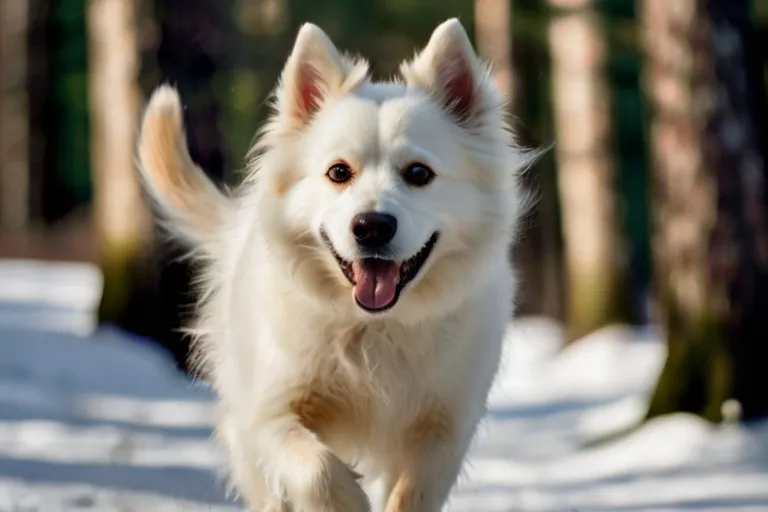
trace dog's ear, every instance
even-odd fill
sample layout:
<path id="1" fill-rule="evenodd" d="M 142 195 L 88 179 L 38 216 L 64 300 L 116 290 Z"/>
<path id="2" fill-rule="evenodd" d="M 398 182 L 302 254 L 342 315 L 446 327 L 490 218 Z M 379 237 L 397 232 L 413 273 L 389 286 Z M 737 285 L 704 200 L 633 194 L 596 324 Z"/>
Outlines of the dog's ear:
<path id="1" fill-rule="evenodd" d="M 413 60 L 402 63 L 400 70 L 408 86 L 417 87 L 433 95 L 459 122 L 468 124 L 478 119 L 496 91 L 490 82 L 487 68 L 478 57 L 465 30 L 459 21 L 454 18 L 439 25 L 434 31 L 426 47 Z"/>
<path id="2" fill-rule="evenodd" d="M 306 23 L 300 28 L 291 54 L 282 73 L 277 93 L 277 104 L 279 113 L 287 119 L 295 126 L 301 126 L 307 123 L 328 97 L 350 87 L 350 82 L 357 83 L 367 75 L 367 64 L 361 61 L 351 62 L 342 56 L 326 34 L 314 24 Z"/>

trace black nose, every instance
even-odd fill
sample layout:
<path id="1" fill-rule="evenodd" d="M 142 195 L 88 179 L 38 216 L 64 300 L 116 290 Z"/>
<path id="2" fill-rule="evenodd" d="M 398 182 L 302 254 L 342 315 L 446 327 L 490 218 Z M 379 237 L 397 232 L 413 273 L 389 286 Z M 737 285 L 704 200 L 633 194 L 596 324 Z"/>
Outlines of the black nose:
<path id="1" fill-rule="evenodd" d="M 356 215 L 352 220 L 351 227 L 354 237 L 359 245 L 369 249 L 373 249 L 380 248 L 388 243 L 394 238 L 397 228 L 397 219 L 390 214 L 374 212 L 367 212 Z"/>

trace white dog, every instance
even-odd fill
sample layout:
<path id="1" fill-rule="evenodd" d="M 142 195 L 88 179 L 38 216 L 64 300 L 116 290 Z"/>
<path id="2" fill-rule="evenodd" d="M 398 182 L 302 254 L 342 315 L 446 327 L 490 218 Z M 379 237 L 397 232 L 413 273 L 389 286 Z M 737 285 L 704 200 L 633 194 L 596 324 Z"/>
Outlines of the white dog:
<path id="1" fill-rule="evenodd" d="M 524 202 L 516 179 L 531 155 L 520 150 L 505 125 L 503 101 L 457 19 L 438 26 L 425 49 L 401 67 L 402 80 L 382 83 L 370 81 L 366 62 L 342 56 L 318 26 L 302 26 L 277 88 L 275 109 L 255 148 L 248 178 L 233 195 L 220 192 L 191 161 L 185 143 L 180 102 L 175 90 L 164 85 L 153 94 L 143 120 L 138 150 L 143 178 L 176 233 L 192 243 L 202 268 L 200 312 L 194 328 L 196 360 L 220 396 L 217 435 L 227 450 L 232 485 L 253 511 L 334 512 L 438 512 L 460 474 L 465 453 L 485 410 L 488 392 L 498 368 L 504 331 L 512 313 L 515 285 L 509 262 L 509 249 Z"/>

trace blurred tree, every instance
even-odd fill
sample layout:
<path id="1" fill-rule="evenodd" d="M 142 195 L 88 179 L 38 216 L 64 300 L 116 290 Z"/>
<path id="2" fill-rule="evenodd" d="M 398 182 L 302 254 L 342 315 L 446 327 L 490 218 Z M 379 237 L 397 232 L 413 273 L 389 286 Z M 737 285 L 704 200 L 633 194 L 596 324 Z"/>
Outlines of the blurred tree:
<path id="1" fill-rule="evenodd" d="M 43 213 L 47 222 L 55 222 L 63 219 L 79 205 L 89 203 L 92 194 L 89 164 L 89 120 L 87 99 L 88 87 L 87 61 L 88 55 L 85 2 L 80 0 L 49 0 L 52 18 L 52 30 L 49 34 L 50 40 L 49 48 L 51 69 L 48 92 L 53 109 L 53 120 L 47 120 L 45 127 L 49 132 L 47 149 L 52 153 L 53 165 L 45 177 L 42 198 Z M 49 123 L 55 119 L 56 128 L 52 130 Z"/>
<path id="2" fill-rule="evenodd" d="M 87 35 L 85 15 L 86 7 L 82 0 L 27 0 L 29 9 L 27 96 L 28 103 L 30 188 L 29 213 L 33 228 L 46 228 L 46 237 L 56 237 L 69 226 L 87 221 L 87 212 L 91 197 L 90 153 L 88 124 L 89 118 L 87 99 Z"/>
<path id="3" fill-rule="evenodd" d="M 51 35 L 53 23 L 50 0 L 29 0 L 28 63 L 28 76 L 27 87 L 29 114 L 29 137 L 28 154 L 30 170 L 30 218 L 37 220 L 43 215 L 43 184 L 46 171 L 53 167 L 48 136 L 54 126 L 59 124 L 50 94 L 52 69 L 52 59 L 54 47 Z"/>
<path id="4" fill-rule="evenodd" d="M 484 58 L 494 59 L 494 69 L 499 75 L 497 82 L 503 90 L 509 86 L 510 101 L 508 106 L 512 128 L 521 146 L 531 148 L 550 145 L 552 138 L 552 125 L 550 111 L 551 100 L 545 85 L 549 79 L 549 56 L 545 34 L 548 12 L 538 2 L 479 0 L 475 2 L 475 36 L 478 51 Z M 512 258 L 519 270 L 521 290 L 516 310 L 517 315 L 543 315 L 562 320 L 562 285 L 560 232 L 555 173 L 552 153 L 547 151 L 532 169 L 522 174 L 522 184 L 536 199 L 531 210 L 523 221 L 519 240 L 513 248 Z M 508 32 L 507 36 L 494 36 L 503 30 Z"/>
<path id="5" fill-rule="evenodd" d="M 30 178 L 27 149 L 28 145 L 27 49 L 28 5 L 27 0 L 0 0 L 0 229 L 16 230 L 26 227 L 29 220 Z"/>
<path id="6" fill-rule="evenodd" d="M 612 140 L 614 148 L 618 195 L 623 226 L 627 263 L 624 282 L 627 301 L 627 320 L 640 326 L 648 323 L 651 274 L 650 215 L 648 200 L 649 170 L 643 108 L 643 96 L 640 81 L 642 58 L 637 37 L 636 5 L 634 0 L 613 0 L 601 3 L 609 33 L 624 25 L 632 37 L 631 44 L 621 44 L 615 38 L 609 37 L 608 77 L 610 81 L 614 106 L 612 110 L 613 135 Z"/>
<path id="7" fill-rule="evenodd" d="M 646 51 L 645 84 L 653 112 L 649 139 L 654 170 L 653 209 L 656 214 L 654 239 L 655 287 L 661 302 L 669 353 L 648 411 L 648 417 L 678 411 L 694 413 L 715 421 L 722 419 L 724 402 L 734 398 L 740 405 L 742 419 L 747 420 L 768 416 L 768 343 L 768 233 L 766 156 L 756 129 L 760 116 L 765 116 L 765 90 L 760 81 L 747 0 L 643 0 L 643 43 Z"/>
<path id="8" fill-rule="evenodd" d="M 558 167 L 558 185 L 560 197 L 567 290 L 566 317 L 570 339 L 576 339 L 613 321 L 622 320 L 624 315 L 623 298 L 624 255 L 620 233 L 620 217 L 618 212 L 614 164 L 611 153 L 611 109 L 609 88 L 604 75 L 607 57 L 606 40 L 601 19 L 590 0 L 548 0 L 553 11 L 548 30 L 552 67 L 552 89 L 556 137 L 555 149 Z"/>
<path id="9" fill-rule="evenodd" d="M 216 76 L 226 64 L 228 26 L 222 19 L 222 12 L 232 7 L 229 2 L 214 3 L 203 0 L 89 0 L 87 13 L 89 37 L 89 97 L 91 128 L 91 149 L 94 189 L 94 217 L 100 242 L 101 264 L 104 275 L 104 289 L 99 311 L 99 319 L 156 341 L 170 351 L 181 369 L 187 370 L 188 341 L 180 331 L 193 305 L 190 262 L 180 258 L 188 249 L 160 234 L 134 168 L 134 144 L 144 97 L 162 81 L 177 85 L 185 104 L 185 124 L 192 158 L 217 181 L 222 181 L 224 170 L 224 149 L 219 127 L 219 104 L 213 86 Z"/>
<path id="10" fill-rule="evenodd" d="M 104 288 L 99 310 L 99 320 L 131 328 L 140 318 L 153 316 L 153 293 L 146 291 L 153 288 L 151 237 L 151 217 L 134 168 L 134 143 L 140 114 L 142 97 L 138 84 L 139 61 L 136 34 L 136 18 L 138 2 L 134 0 L 89 0 L 86 11 L 89 45 L 89 78 L 88 82 L 91 135 L 91 156 L 94 190 L 94 224 L 100 247 L 100 262 L 104 278 Z"/>
<path id="11" fill-rule="evenodd" d="M 475 9 L 474 13 L 475 21 L 475 38 L 478 51 L 482 58 L 492 62 L 494 81 L 501 92 L 508 98 L 510 111 L 515 112 L 514 104 L 516 96 L 514 83 L 516 77 L 512 70 L 511 26 L 510 21 L 513 0 L 474 0 Z"/>

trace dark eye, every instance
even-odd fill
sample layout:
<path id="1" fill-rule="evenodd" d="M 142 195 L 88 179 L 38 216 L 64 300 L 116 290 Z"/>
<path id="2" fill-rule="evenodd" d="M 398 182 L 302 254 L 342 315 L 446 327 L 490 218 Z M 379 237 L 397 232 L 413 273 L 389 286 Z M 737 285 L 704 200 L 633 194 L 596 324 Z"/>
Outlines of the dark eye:
<path id="1" fill-rule="evenodd" d="M 415 163 L 407 167 L 402 173 L 403 179 L 410 185 L 420 187 L 425 186 L 433 180 L 435 176 L 434 172 L 423 164 Z"/>
<path id="2" fill-rule="evenodd" d="M 330 168 L 326 174 L 330 180 L 336 183 L 344 183 L 348 181 L 352 178 L 352 172 L 349 166 L 343 163 L 337 163 L 330 167 Z"/>

